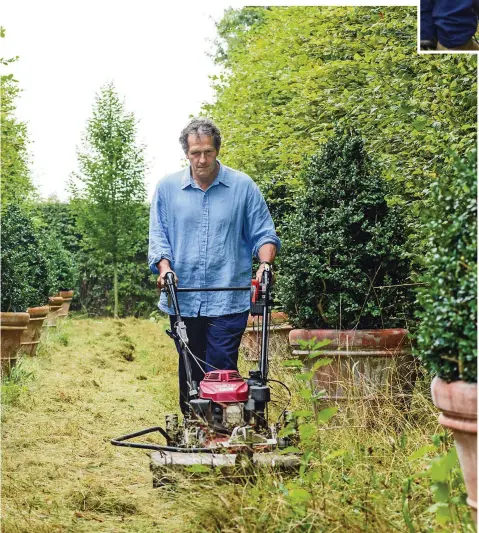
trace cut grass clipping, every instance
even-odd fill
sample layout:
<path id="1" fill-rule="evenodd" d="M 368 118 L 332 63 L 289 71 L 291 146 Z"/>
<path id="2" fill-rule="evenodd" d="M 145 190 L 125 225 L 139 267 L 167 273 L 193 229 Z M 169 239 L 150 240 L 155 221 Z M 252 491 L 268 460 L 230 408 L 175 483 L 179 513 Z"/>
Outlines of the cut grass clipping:
<path id="1" fill-rule="evenodd" d="M 267 472 L 230 481 L 214 471 L 178 475 L 175 484 L 153 490 L 148 454 L 140 450 L 112 447 L 110 438 L 154 425 L 164 425 L 164 414 L 177 411 L 177 355 L 171 340 L 166 335 L 167 320 L 68 319 L 44 336 L 36 358 L 24 358 L 2 386 L 2 529 L 4 533 L 96 532 L 213 532 L 276 533 L 294 531 L 355 532 L 463 532 L 474 531 L 463 495 L 464 490 L 451 439 L 437 426 L 437 415 L 428 398 L 428 382 L 417 383 L 408 417 L 385 400 L 379 408 L 360 401 L 330 411 L 319 424 L 311 418 L 311 404 L 299 394 L 305 383 L 297 377 L 301 369 L 285 368 L 280 362 L 289 356 L 287 347 L 275 344 L 270 365 L 270 378 L 283 380 L 294 393 L 290 409 L 297 412 L 300 423 L 296 445 L 303 458 L 303 468 L 299 474 L 286 476 Z M 275 420 L 288 401 L 287 391 L 272 382 L 271 421 Z M 244 376 L 256 363 L 241 360 L 240 369 Z"/>

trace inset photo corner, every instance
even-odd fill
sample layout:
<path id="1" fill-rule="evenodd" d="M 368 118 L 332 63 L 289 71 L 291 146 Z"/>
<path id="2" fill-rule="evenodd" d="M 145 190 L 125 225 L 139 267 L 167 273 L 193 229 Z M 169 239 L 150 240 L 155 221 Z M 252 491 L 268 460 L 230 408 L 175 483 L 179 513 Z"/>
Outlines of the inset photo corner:
<path id="1" fill-rule="evenodd" d="M 420 6 L 418 14 L 418 53 L 475 53 L 479 52 L 478 27 L 479 0 L 420 0 Z"/>

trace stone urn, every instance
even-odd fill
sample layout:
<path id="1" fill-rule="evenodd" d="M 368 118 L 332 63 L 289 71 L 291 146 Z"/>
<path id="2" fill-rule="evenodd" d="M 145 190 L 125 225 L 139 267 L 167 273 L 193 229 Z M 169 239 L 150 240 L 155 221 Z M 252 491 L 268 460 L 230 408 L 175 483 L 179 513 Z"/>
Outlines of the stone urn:
<path id="1" fill-rule="evenodd" d="M 21 333 L 21 347 L 19 353 L 31 356 L 35 356 L 39 344 L 44 322 L 46 319 L 50 309 L 49 306 L 38 307 L 28 308 L 27 311 L 31 317 L 26 330 Z"/>
<path id="2" fill-rule="evenodd" d="M 431 386 L 431 392 L 433 403 L 441 412 L 438 422 L 446 428 L 451 429 L 455 439 L 457 452 L 463 474 L 468 496 L 467 501 L 473 512 L 474 518 L 477 523 L 477 383 L 467 383 L 461 380 L 449 383 L 436 376 L 433 380 Z"/>
<path id="3" fill-rule="evenodd" d="M 63 298 L 58 296 L 53 297 L 49 297 L 49 311 L 46 320 L 44 324 L 45 327 L 56 327 L 57 323 L 58 313 L 60 312 L 63 302 Z"/>
<path id="4" fill-rule="evenodd" d="M 392 399 L 396 406 L 402 410 L 408 408 L 415 382 L 417 369 L 415 360 L 411 352 L 411 344 L 406 329 L 390 329 L 360 330 L 293 329 L 288 336 L 294 355 L 302 359 L 305 371 L 310 371 L 317 358 L 309 358 L 310 352 L 301 347 L 299 341 L 309 341 L 313 339 L 317 341 L 329 341 L 329 343 L 320 349 L 321 354 L 318 358 L 331 358 L 332 362 L 317 369 L 314 374 L 313 381 L 318 391 L 324 390 L 326 395 L 322 398 L 326 402 L 341 402 L 345 400 L 368 400 L 372 406 L 388 397 Z"/>
<path id="5" fill-rule="evenodd" d="M 63 298 L 63 302 L 57 316 L 58 319 L 66 317 L 68 315 L 72 299 L 74 294 L 74 290 L 69 290 L 67 291 L 60 291 L 58 296 L 62 297 Z"/>
<path id="6" fill-rule="evenodd" d="M 270 334 L 269 341 L 271 354 L 285 352 L 289 351 L 288 342 L 288 335 L 292 328 L 288 321 L 288 316 L 282 312 L 271 312 L 271 319 Z M 251 361 L 258 361 L 261 349 L 261 329 L 262 317 L 249 315 L 247 325 L 240 346 L 246 360 Z"/>
<path id="7" fill-rule="evenodd" d="M 28 313 L 0 312 L 0 319 L 1 341 L 1 372 L 4 376 L 8 375 L 16 363 L 21 344 L 21 334 L 25 331 L 30 320 L 30 316 Z"/>

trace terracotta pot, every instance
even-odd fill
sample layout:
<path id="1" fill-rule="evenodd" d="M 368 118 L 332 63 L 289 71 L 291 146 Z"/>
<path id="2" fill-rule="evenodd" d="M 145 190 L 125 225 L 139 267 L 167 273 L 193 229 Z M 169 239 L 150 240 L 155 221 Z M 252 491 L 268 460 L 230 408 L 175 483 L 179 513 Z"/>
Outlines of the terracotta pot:
<path id="1" fill-rule="evenodd" d="M 31 316 L 27 313 L 0 312 L 0 318 L 1 342 L 1 369 L 2 375 L 8 375 L 11 369 L 15 366 L 20 346 L 20 341 L 22 333 L 26 330 Z"/>
<path id="2" fill-rule="evenodd" d="M 271 324 L 276 325 L 288 323 L 289 318 L 287 314 L 283 312 L 275 312 L 277 311 L 271 313 Z M 248 318 L 247 326 L 250 327 L 256 326 L 261 321 L 261 317 L 249 315 Z"/>
<path id="3" fill-rule="evenodd" d="M 288 336 L 292 326 L 287 323 L 288 317 L 284 312 L 272 312 L 271 316 L 270 339 L 269 351 L 272 356 L 275 353 L 279 353 L 288 351 Z M 261 335 L 260 330 L 262 317 L 254 316 L 249 315 L 247 327 L 242 337 L 241 346 L 242 351 L 246 360 L 253 361 L 259 360 L 261 345 Z"/>
<path id="4" fill-rule="evenodd" d="M 349 399 L 363 399 L 372 400 L 372 406 L 388 395 L 401 411 L 409 405 L 416 378 L 416 362 L 411 353 L 411 346 L 406 329 L 350 330 L 313 330 L 297 329 L 290 332 L 289 341 L 295 355 L 302 359 L 306 371 L 310 370 L 317 358 L 308 359 L 309 351 L 299 347 L 299 340 L 310 340 L 314 338 L 318 341 L 329 340 L 329 344 L 320 349 L 322 358 L 332 358 L 333 362 L 316 370 L 314 376 L 314 381 L 318 390 L 326 390 L 324 400 L 333 402 Z"/>
<path id="5" fill-rule="evenodd" d="M 60 310 L 58 313 L 57 318 L 67 317 L 71 303 L 74 293 L 75 292 L 71 290 L 69 291 L 60 291 L 59 296 L 63 298 L 63 302 Z"/>
<path id="6" fill-rule="evenodd" d="M 43 324 L 49 312 L 49 306 L 45 306 L 41 307 L 37 307 L 26 309 L 30 316 L 30 320 L 25 331 L 22 332 L 21 337 L 21 347 L 19 353 L 31 356 L 35 355 L 41 336 Z"/>
<path id="7" fill-rule="evenodd" d="M 439 423 L 453 432 L 457 451 L 468 495 L 467 501 L 473 512 L 474 518 L 477 522 L 477 384 L 458 381 L 449 383 L 436 376 L 432 381 L 431 388 L 432 400 L 436 407 L 443 412 L 439 415 Z"/>
<path id="8" fill-rule="evenodd" d="M 56 323 L 58 315 L 61 309 L 63 302 L 63 297 L 49 297 L 49 312 L 46 320 L 44 324 L 45 327 L 56 327 Z"/>

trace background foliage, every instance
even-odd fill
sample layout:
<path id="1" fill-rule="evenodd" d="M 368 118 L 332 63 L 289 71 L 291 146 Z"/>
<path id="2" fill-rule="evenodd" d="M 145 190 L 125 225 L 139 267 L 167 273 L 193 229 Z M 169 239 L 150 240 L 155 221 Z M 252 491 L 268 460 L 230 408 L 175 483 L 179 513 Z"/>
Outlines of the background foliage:
<path id="1" fill-rule="evenodd" d="M 226 133 L 222 149 L 222 161 L 251 175 L 263 189 L 284 188 L 278 195 L 286 196 L 302 184 L 296 178 L 304 156 L 310 156 L 332 135 L 335 124 L 354 126 L 364 138 L 368 152 L 375 154 L 383 174 L 395 186 L 388 200 L 408 204 L 412 249 L 416 256 L 421 254 L 422 241 L 416 217 L 424 188 L 436 178 L 437 173 L 449 159 L 449 148 L 463 155 L 476 143 L 476 56 L 465 54 L 424 57 L 416 53 L 416 8 L 412 7 L 259 7 L 229 10 L 218 24 L 218 39 L 214 57 L 223 68 L 221 75 L 214 77 L 215 102 L 203 106 L 204 114 L 211 116 Z M 281 226 L 283 213 L 276 213 L 275 223 Z"/>
<path id="2" fill-rule="evenodd" d="M 432 183 L 428 191 L 425 209 L 422 214 L 422 222 L 428 235 L 428 248 L 425 260 L 428 267 L 421 279 L 427 285 L 418 292 L 418 300 L 422 307 L 418 314 L 420 324 L 417 336 L 418 352 L 424 364 L 431 372 L 449 381 L 460 379 L 473 382 L 477 381 L 477 180 L 476 150 L 463 159 L 457 159 L 445 173 Z"/>
<path id="3" fill-rule="evenodd" d="M 90 251 L 84 242 L 84 237 L 76 223 L 76 215 L 70 204 L 52 199 L 37 204 L 38 216 L 42 219 L 45 233 L 53 235 L 72 256 L 74 261 L 74 281 L 71 286 L 75 291 L 75 297 L 72 302 L 72 309 L 82 311 L 92 315 L 113 314 L 113 282 L 111 274 L 111 264 L 108 259 Z M 155 289 L 155 278 L 151 275 L 147 263 L 149 208 L 148 204 L 144 204 L 139 214 L 139 222 L 142 226 L 142 236 L 131 249 L 131 257 L 119 262 L 119 314 L 123 316 L 148 316 L 155 309 L 158 298 Z"/>

